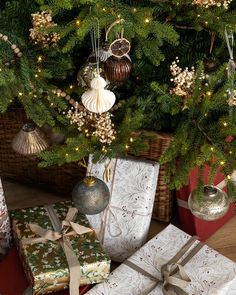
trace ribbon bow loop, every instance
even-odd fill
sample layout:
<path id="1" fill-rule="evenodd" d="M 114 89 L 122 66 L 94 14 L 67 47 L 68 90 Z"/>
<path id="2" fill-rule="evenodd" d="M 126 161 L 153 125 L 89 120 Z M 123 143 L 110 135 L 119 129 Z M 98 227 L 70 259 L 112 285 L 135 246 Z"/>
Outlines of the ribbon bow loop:
<path id="1" fill-rule="evenodd" d="M 191 280 L 181 265 L 177 263 L 171 263 L 173 264 L 164 265 L 161 270 L 162 274 L 163 282 L 163 291 L 164 295 L 187 295 L 187 294 L 183 289 L 187 287 Z"/>
<path id="2" fill-rule="evenodd" d="M 66 218 L 60 223 L 57 216 L 55 212 L 51 206 L 45 206 L 55 231 L 51 230 L 47 230 L 43 228 L 36 224 L 30 223 L 28 224 L 32 232 L 39 237 L 21 239 L 23 244 L 23 245 L 39 243 L 49 241 L 59 241 L 59 242 L 65 253 L 69 269 L 70 277 L 70 286 L 69 284 L 70 291 L 70 295 L 79 295 L 79 289 L 81 273 L 80 264 L 68 238 L 70 236 L 81 235 L 93 231 L 91 228 L 80 225 L 74 222 L 78 212 L 77 208 L 69 208 Z M 56 229 L 60 229 L 61 227 L 61 231 L 59 233 Z"/>

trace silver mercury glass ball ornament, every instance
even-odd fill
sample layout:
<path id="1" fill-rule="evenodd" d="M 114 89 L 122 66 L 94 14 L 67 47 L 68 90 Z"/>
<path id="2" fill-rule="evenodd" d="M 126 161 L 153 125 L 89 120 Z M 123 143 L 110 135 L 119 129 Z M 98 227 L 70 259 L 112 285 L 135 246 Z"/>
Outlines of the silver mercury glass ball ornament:
<path id="1" fill-rule="evenodd" d="M 87 176 L 81 181 L 76 184 L 72 192 L 72 199 L 76 208 L 82 213 L 85 214 L 90 215 L 94 215 L 99 213 L 103 211 L 108 205 L 110 197 L 110 193 L 108 188 L 106 184 L 101 180 L 92 176 Z"/>
<path id="2" fill-rule="evenodd" d="M 227 212 L 229 208 L 230 202 L 230 200 L 227 194 L 223 191 L 217 187 L 210 185 L 205 185 L 203 189 L 203 194 L 204 195 L 200 196 L 199 195 L 195 189 L 190 195 L 188 200 L 188 204 L 190 211 L 191 209 L 192 214 L 199 218 L 207 221 L 211 221 L 216 220 L 224 216 Z"/>

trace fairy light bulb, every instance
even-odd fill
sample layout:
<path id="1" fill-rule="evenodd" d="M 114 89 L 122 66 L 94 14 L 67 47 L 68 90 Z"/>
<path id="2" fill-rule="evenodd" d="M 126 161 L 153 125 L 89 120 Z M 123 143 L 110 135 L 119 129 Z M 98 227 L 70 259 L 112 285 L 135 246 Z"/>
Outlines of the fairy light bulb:
<path id="1" fill-rule="evenodd" d="M 42 58 L 43 60 L 42 56 L 38 56 L 37 60 L 39 61 L 37 62 L 42 62 Z"/>
<path id="2" fill-rule="evenodd" d="M 76 21 L 76 25 L 79 26 L 81 22 L 80 21 L 78 18 Z"/>
<path id="3" fill-rule="evenodd" d="M 220 161 L 220 165 L 222 166 L 226 163 L 224 161 Z"/>
<path id="4" fill-rule="evenodd" d="M 228 125 L 228 123 L 227 122 L 223 122 L 223 126 L 227 127 Z"/>
<path id="5" fill-rule="evenodd" d="M 150 23 L 150 19 L 149 18 L 145 18 L 144 22 L 146 23 Z"/>

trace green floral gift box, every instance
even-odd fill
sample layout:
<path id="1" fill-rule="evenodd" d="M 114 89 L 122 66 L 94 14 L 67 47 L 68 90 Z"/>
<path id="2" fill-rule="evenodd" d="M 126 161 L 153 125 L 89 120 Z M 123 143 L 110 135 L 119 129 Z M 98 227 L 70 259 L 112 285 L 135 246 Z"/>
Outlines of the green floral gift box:
<path id="1" fill-rule="evenodd" d="M 12 224 L 15 241 L 23 263 L 26 274 L 32 285 L 32 294 L 45 294 L 69 288 L 70 285 L 70 294 L 79 293 L 77 286 L 96 283 L 104 281 L 108 277 L 110 270 L 110 259 L 105 253 L 95 233 L 90 227 L 89 223 L 85 216 L 79 213 L 72 206 L 72 202 L 68 201 L 44 206 L 15 210 L 11 212 Z M 72 287 L 73 283 L 80 284 Z"/>

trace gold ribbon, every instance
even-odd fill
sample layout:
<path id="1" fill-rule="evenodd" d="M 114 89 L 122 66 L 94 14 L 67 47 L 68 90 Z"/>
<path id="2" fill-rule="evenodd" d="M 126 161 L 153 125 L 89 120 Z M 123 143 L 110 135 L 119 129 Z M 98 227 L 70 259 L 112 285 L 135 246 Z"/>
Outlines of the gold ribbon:
<path id="1" fill-rule="evenodd" d="M 46 230 L 38 225 L 31 223 L 28 224 L 33 233 L 39 236 L 35 238 L 26 238 L 22 240 L 23 245 L 39 243 L 43 243 L 47 241 L 59 241 L 59 242 L 63 249 L 66 257 L 69 269 L 70 277 L 70 281 L 69 285 L 70 295 L 79 295 L 79 289 L 81 274 L 80 264 L 76 255 L 74 252 L 69 239 L 67 238 L 70 236 L 81 235 L 93 231 L 92 229 L 78 224 L 73 222 L 78 212 L 77 208 L 69 208 L 67 215 L 65 219 L 61 225 L 52 206 L 45 206 L 52 224 L 55 231 L 51 230 Z"/>
<path id="2" fill-rule="evenodd" d="M 188 285 L 191 281 L 189 277 L 185 271 L 183 267 L 190 259 L 196 255 L 196 253 L 204 246 L 200 242 L 191 249 L 190 249 L 197 239 L 193 236 L 177 253 L 172 259 L 161 267 L 161 271 L 162 279 L 157 278 L 150 274 L 139 266 L 127 259 L 124 263 L 126 265 L 145 276 L 150 278 L 151 280 L 155 281 L 155 284 L 147 290 L 146 290 L 140 295 L 147 295 L 156 288 L 158 284 L 162 282 L 162 291 L 164 295 L 189 295 L 184 290 Z M 179 264 L 179 260 L 188 252 L 188 253 Z"/>
<path id="3" fill-rule="evenodd" d="M 6 254 L 7 242 L 3 233 L 0 233 L 0 255 L 4 255 Z M 0 226 L 3 225 L 3 224 L 7 219 L 8 218 L 7 214 L 3 214 L 5 215 L 0 216 Z"/>

